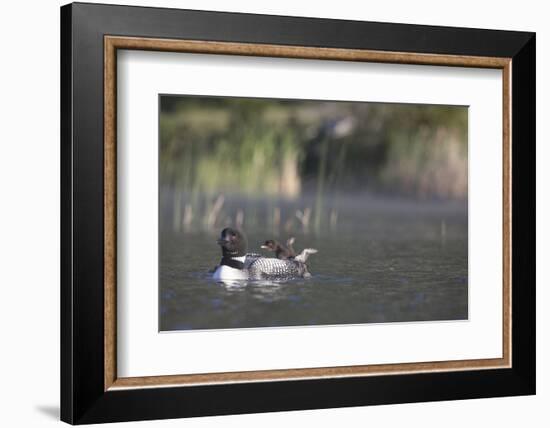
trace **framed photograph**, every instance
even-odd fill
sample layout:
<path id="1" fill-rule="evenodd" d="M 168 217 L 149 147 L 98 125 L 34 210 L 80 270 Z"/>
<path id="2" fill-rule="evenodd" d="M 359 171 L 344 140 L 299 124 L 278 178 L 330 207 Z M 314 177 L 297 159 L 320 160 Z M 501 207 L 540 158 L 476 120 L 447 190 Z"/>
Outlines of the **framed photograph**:
<path id="1" fill-rule="evenodd" d="M 75 3 L 61 7 L 61 250 L 61 420 L 75 424 L 535 394 L 535 37 L 533 33 Z"/>

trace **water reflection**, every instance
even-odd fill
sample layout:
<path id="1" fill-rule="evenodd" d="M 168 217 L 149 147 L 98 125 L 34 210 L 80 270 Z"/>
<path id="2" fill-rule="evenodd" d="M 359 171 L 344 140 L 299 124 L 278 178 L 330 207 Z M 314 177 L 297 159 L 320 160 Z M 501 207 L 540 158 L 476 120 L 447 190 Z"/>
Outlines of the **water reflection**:
<path id="1" fill-rule="evenodd" d="M 216 281 L 216 284 L 225 289 L 228 293 L 233 292 L 247 292 L 252 299 L 262 302 L 270 303 L 282 300 L 296 303 L 301 302 L 303 298 L 297 294 L 293 294 L 293 290 L 306 284 L 311 279 L 288 279 L 266 280 L 252 280 L 246 281 L 232 280 Z"/>

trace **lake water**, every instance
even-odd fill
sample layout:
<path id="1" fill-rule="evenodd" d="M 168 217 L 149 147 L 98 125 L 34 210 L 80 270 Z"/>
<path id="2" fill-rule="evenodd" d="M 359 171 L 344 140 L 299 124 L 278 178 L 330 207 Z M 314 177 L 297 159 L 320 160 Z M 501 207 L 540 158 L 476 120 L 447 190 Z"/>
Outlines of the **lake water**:
<path id="1" fill-rule="evenodd" d="M 393 201 L 377 201 L 364 206 L 342 209 L 335 227 L 322 229 L 319 233 L 299 231 L 292 232 L 296 239 L 295 247 L 298 252 L 305 247 L 317 248 L 319 252 L 311 256 L 308 263 L 312 277 L 274 285 L 251 283 L 230 287 L 213 281 L 209 272 L 220 261 L 221 253 L 215 241 L 220 231 L 183 233 L 161 232 L 160 247 L 160 298 L 159 317 L 161 330 L 217 329 L 263 327 L 457 320 L 468 319 L 468 279 L 467 212 L 465 203 Z M 243 227 L 248 237 L 250 252 L 263 252 L 259 247 L 265 239 L 275 238 L 284 242 L 288 236 L 284 232 L 281 237 L 260 227 L 248 227 Z"/>

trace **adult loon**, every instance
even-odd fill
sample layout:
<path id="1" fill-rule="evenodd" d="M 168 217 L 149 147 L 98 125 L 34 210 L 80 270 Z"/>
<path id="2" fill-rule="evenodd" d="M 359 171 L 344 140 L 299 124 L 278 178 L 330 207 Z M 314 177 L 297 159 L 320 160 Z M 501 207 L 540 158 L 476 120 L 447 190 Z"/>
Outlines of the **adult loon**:
<path id="1" fill-rule="evenodd" d="M 287 260 L 282 260 L 274 258 L 267 258 L 257 254 L 247 253 L 247 240 L 245 236 L 241 231 L 231 228 L 226 228 L 222 230 L 220 238 L 217 242 L 221 246 L 222 252 L 222 259 L 213 274 L 213 279 L 217 281 L 238 281 L 270 279 L 280 280 L 281 279 L 306 278 L 311 276 L 307 268 L 306 262 L 310 254 L 318 252 L 312 249 L 306 249 L 293 259 Z"/>

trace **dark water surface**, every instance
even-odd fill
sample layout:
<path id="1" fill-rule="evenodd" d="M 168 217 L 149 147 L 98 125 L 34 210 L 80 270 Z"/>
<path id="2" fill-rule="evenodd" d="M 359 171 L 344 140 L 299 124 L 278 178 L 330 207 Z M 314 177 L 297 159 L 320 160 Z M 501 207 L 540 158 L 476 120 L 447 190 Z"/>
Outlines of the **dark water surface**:
<path id="1" fill-rule="evenodd" d="M 371 323 L 468 319 L 467 211 L 461 203 L 423 203 L 401 202 L 379 204 L 359 210 L 353 209 L 343 212 L 336 227 L 323 229 L 317 233 L 294 232 L 296 251 L 309 246 L 318 249 L 318 254 L 312 255 L 308 263 L 312 278 L 271 285 L 250 283 L 232 287 L 214 282 L 208 272 L 217 264 L 222 254 L 215 242 L 218 232 L 160 233 L 160 330 L 175 330 Z M 260 245 L 265 239 L 276 238 L 284 242 L 288 235 L 279 235 L 245 225 L 250 252 L 261 252 Z"/>

